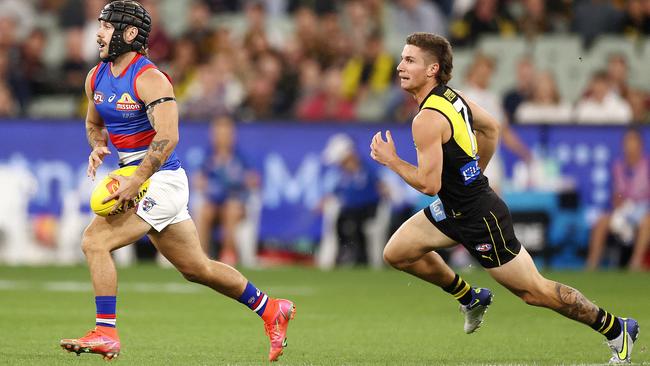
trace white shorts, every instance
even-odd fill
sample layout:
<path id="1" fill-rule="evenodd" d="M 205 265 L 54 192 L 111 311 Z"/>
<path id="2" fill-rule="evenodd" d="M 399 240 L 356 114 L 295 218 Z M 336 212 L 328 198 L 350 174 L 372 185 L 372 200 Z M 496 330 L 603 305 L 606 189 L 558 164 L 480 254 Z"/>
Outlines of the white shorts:
<path id="1" fill-rule="evenodd" d="M 184 169 L 180 168 L 176 170 L 167 170 L 159 171 L 153 174 L 150 179 L 150 185 L 144 198 L 139 202 L 136 213 L 145 221 L 151 225 L 155 230 L 159 232 L 169 225 L 184 221 L 190 219 L 188 208 L 189 194 L 188 179 Z"/>

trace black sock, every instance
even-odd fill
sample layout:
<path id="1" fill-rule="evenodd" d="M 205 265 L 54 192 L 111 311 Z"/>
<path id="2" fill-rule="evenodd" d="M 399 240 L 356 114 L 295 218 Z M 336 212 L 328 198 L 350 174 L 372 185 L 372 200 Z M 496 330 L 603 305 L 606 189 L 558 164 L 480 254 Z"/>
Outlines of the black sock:
<path id="1" fill-rule="evenodd" d="M 621 332 L 621 327 L 619 319 L 601 308 L 599 308 L 599 312 L 597 316 L 596 321 L 590 326 L 595 330 L 602 334 L 609 340 L 616 338 Z"/>
<path id="2" fill-rule="evenodd" d="M 457 274 L 451 284 L 443 288 L 444 291 L 451 294 L 457 300 L 463 305 L 468 305 L 471 301 L 472 297 L 472 293 L 470 285 L 466 282 Z"/>

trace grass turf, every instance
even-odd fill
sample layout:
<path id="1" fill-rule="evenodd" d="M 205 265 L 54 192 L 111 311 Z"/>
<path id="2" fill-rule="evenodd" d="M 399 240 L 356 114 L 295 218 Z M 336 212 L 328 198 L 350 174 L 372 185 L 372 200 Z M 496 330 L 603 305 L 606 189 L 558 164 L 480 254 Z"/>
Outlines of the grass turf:
<path id="1" fill-rule="evenodd" d="M 455 301 L 442 291 L 410 276 L 393 270 L 341 270 L 326 272 L 304 268 L 285 268 L 268 270 L 245 270 L 244 274 L 259 287 L 274 296 L 292 299 L 297 307 L 297 314 L 289 329 L 288 337 L 289 345 L 279 363 L 289 365 L 439 365 L 520 364 L 541 365 L 606 363 L 610 354 L 603 337 L 586 326 L 568 320 L 548 310 L 528 306 L 499 286 L 481 269 L 462 276 L 471 284 L 491 288 L 496 296 L 482 328 L 475 334 L 467 335 L 462 332 L 463 320 Z M 122 344 L 122 353 L 116 361 L 120 365 L 257 365 L 266 363 L 268 344 L 260 319 L 241 305 L 198 285 L 185 282 L 176 271 L 148 265 L 119 269 L 118 322 Z M 86 267 L 56 268 L 0 267 L 0 365 L 82 365 L 104 364 L 100 356 L 84 354 L 77 357 L 58 348 L 59 338 L 78 337 L 94 325 L 94 302 Z M 645 274 L 560 272 L 551 272 L 546 276 L 577 288 L 600 306 L 618 315 L 635 317 L 643 327 L 650 323 L 649 275 Z M 649 344 L 642 328 L 640 338 L 635 345 L 632 359 L 635 364 L 650 364 Z"/>

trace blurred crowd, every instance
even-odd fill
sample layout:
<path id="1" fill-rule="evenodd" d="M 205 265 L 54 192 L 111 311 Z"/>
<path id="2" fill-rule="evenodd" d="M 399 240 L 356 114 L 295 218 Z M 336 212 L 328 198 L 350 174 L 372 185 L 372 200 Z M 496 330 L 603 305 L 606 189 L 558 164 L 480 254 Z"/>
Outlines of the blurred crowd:
<path id="1" fill-rule="evenodd" d="M 471 54 L 465 70 L 457 64 L 451 86 L 460 89 L 477 88 L 496 105 L 495 112 L 514 123 L 625 123 L 650 121 L 650 99 L 647 84 L 630 86 L 639 70 L 631 68 L 630 64 L 648 65 L 640 58 L 650 54 L 650 0 L 480 0 L 341 0 L 323 1 L 301 0 L 142 0 L 155 22 L 149 40 L 149 57 L 173 79 L 183 119 L 207 121 L 218 115 L 229 115 L 240 121 L 296 120 L 301 121 L 376 121 L 407 122 L 417 110 L 415 102 L 396 85 L 395 70 L 405 37 L 415 31 L 433 32 L 449 37 L 457 55 Z M 88 69 L 98 62 L 96 39 L 97 17 L 106 0 L 0 0 L 0 117 L 69 117 L 82 115 L 84 110 L 83 83 Z M 599 55 L 603 62 L 584 62 L 590 75 L 575 97 L 563 95 L 558 78 L 564 78 L 566 73 L 536 63 L 536 58 L 524 51 L 515 63 L 503 63 L 498 54 L 483 53 L 477 45 L 486 37 L 524 40 L 527 44 L 548 36 L 580 38 L 577 55 L 591 48 L 602 36 L 619 36 L 621 43 L 632 45 L 639 55 L 617 52 Z M 513 76 L 511 85 L 496 88 L 492 85 L 505 73 Z"/>

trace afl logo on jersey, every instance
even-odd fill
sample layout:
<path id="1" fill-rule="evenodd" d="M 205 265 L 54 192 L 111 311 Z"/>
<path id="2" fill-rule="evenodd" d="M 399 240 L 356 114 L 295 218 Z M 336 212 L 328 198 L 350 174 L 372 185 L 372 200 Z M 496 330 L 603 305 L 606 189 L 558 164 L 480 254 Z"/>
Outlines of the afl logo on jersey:
<path id="1" fill-rule="evenodd" d="M 121 111 L 136 111 L 140 110 L 142 106 L 138 103 L 127 93 L 123 93 L 120 98 L 116 103 L 116 110 Z"/>
<path id="2" fill-rule="evenodd" d="M 95 104 L 100 104 L 104 102 L 104 97 L 103 93 L 99 92 L 100 91 L 95 91 L 93 96 L 93 100 Z"/>
<path id="3" fill-rule="evenodd" d="M 485 243 L 481 244 L 477 244 L 475 247 L 476 250 L 480 252 L 486 252 L 491 250 L 492 249 L 492 245 L 488 243 Z"/>

